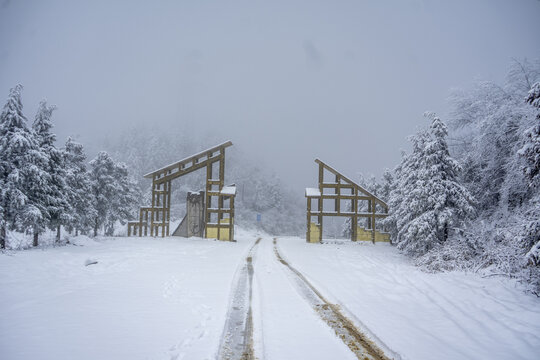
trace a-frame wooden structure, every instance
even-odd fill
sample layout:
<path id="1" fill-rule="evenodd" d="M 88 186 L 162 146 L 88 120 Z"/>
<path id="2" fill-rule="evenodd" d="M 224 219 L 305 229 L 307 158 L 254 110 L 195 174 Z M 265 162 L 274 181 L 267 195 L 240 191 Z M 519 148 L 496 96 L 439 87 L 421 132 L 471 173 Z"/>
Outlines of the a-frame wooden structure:
<path id="1" fill-rule="evenodd" d="M 306 188 L 307 208 L 307 225 L 306 242 L 321 242 L 323 231 L 323 216 L 338 216 L 351 218 L 351 239 L 354 241 L 360 240 L 383 241 L 390 241 L 389 234 L 376 230 L 376 219 L 387 217 L 388 209 L 388 205 L 383 201 L 330 166 L 318 159 L 314 161 L 319 165 L 318 188 Z M 358 220 L 361 218 L 369 218 L 367 229 L 358 226 Z M 334 203 L 333 211 L 324 210 L 324 199 Z M 367 201 L 367 212 L 359 212 L 359 206 L 361 201 Z M 325 181 L 325 173 L 329 173 L 332 177 L 332 181 Z M 350 204 L 350 211 L 346 206 L 343 208 L 342 199 Z M 313 200 L 317 200 L 317 205 L 313 206 Z"/>
<path id="2" fill-rule="evenodd" d="M 149 236 L 169 236 L 170 230 L 171 186 L 171 181 L 182 176 L 206 167 L 205 215 L 205 236 L 225 240 L 234 241 L 234 201 L 236 193 L 236 186 L 224 186 L 225 166 L 225 149 L 233 144 L 228 141 L 147 174 L 143 177 L 152 179 L 152 199 L 150 207 L 140 207 L 139 221 L 128 223 L 128 235 Z M 213 166 L 217 163 L 217 173 L 213 173 Z"/>

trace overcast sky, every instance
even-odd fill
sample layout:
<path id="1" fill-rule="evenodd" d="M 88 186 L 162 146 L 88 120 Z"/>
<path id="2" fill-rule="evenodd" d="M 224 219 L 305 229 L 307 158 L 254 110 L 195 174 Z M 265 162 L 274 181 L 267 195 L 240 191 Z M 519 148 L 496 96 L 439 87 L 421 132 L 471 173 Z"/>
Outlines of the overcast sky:
<path id="1" fill-rule="evenodd" d="M 201 132 L 220 132 L 223 141 L 230 139 L 239 150 L 261 158 L 287 183 L 297 188 L 316 185 L 316 164 L 312 161 L 318 157 L 355 179 L 359 171 L 379 175 L 387 167 L 394 167 L 400 159 L 400 149 L 408 149 L 406 137 L 426 122 L 422 115 L 427 109 L 445 115 L 447 97 L 451 88 L 469 86 L 474 79 L 502 81 L 512 58 L 540 59 L 540 0 L 498 0 L 422 1 L 417 0 L 325 1 L 100 1 L 0 0 L 0 99 L 6 99 L 10 88 L 19 83 L 24 85 L 23 101 L 27 117 L 32 121 L 39 100 L 45 98 L 59 108 L 54 114 L 55 130 L 62 142 L 66 135 L 78 135 L 81 142 L 92 144 L 133 124 L 154 123 L 164 127 L 174 123 L 182 123 Z"/>

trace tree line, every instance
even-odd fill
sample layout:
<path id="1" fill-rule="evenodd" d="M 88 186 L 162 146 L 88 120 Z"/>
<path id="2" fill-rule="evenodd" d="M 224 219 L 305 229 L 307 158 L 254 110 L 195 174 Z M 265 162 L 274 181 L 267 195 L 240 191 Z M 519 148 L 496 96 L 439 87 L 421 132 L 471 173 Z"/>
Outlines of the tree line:
<path id="1" fill-rule="evenodd" d="M 401 162 L 392 170 L 387 170 L 379 182 L 373 177 L 365 182 L 366 188 L 388 202 L 390 211 L 388 217 L 383 222 L 393 241 L 404 253 L 414 258 L 417 264 L 430 271 L 458 269 L 486 272 L 486 276 L 499 275 L 518 279 L 538 295 L 540 290 L 540 63 L 515 62 L 511 66 L 504 84 L 478 80 L 469 90 L 455 90 L 450 97 L 451 110 L 447 124 L 433 113 L 425 113 L 430 125 L 409 138 L 413 149 L 408 153 L 403 152 Z"/>
<path id="2" fill-rule="evenodd" d="M 56 148 L 56 135 L 51 132 L 53 125 L 51 118 L 56 107 L 48 105 L 46 101 L 41 101 L 32 125 L 28 126 L 21 99 L 22 86 L 18 85 L 11 89 L 0 116 L 0 247 L 5 249 L 8 230 L 31 234 L 33 238 L 33 246 L 39 246 L 39 236 L 47 229 L 56 231 L 56 241 L 61 242 L 61 227 L 76 235 L 80 233 L 97 235 L 99 230 L 103 228 L 105 235 L 112 235 L 116 221 L 122 222 L 131 217 L 131 212 L 137 201 L 137 196 L 129 179 L 126 166 L 113 160 L 106 152 L 102 151 L 88 164 L 83 145 L 68 137 L 63 147 Z"/>

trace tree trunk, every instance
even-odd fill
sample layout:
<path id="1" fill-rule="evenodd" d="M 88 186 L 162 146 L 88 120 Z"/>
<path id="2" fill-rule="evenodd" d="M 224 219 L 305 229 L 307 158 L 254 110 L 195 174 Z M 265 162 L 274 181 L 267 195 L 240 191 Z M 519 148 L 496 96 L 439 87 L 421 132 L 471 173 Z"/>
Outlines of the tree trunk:
<path id="1" fill-rule="evenodd" d="M 61 233 L 61 225 L 57 225 L 57 229 L 56 240 L 57 243 L 60 243 Z"/>
<path id="2" fill-rule="evenodd" d="M 79 229 L 77 228 L 75 228 L 75 236 L 78 236 Z"/>
<path id="3" fill-rule="evenodd" d="M 38 246 L 38 240 L 39 234 L 36 229 L 34 229 L 33 240 L 33 246 L 36 247 Z"/>
<path id="4" fill-rule="evenodd" d="M 6 235 L 6 227 L 4 226 L 3 225 L 0 229 L 0 247 L 1 249 L 5 249 Z"/>
<path id="5" fill-rule="evenodd" d="M 97 235 L 98 227 L 98 222 L 96 218 L 94 228 L 94 237 L 98 236 Z"/>

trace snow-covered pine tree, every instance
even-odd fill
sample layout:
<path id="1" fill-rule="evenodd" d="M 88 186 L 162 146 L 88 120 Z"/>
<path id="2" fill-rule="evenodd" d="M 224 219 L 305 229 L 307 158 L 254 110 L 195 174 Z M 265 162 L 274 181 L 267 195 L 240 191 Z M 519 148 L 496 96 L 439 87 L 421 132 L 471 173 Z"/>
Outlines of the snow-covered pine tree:
<path id="1" fill-rule="evenodd" d="M 28 232 L 32 230 L 34 234 L 34 246 L 38 246 L 38 239 L 36 235 L 41 231 L 47 220 L 47 214 L 46 209 L 42 201 L 41 192 L 35 193 L 45 187 L 49 179 L 49 174 L 43 171 L 47 164 L 47 156 L 40 149 L 34 135 L 28 127 L 22 109 L 21 93 L 22 85 L 18 85 L 10 90 L 10 94 L 0 116 L 0 180 L 2 187 L 0 202 L 3 211 L 0 221 L 1 246 L 5 246 L 6 228 L 13 230 Z"/>
<path id="2" fill-rule="evenodd" d="M 529 183 L 531 190 L 535 192 L 535 196 L 531 200 L 531 205 L 528 211 L 524 215 L 526 223 L 524 231 L 527 244 L 525 245 L 530 248 L 526 255 L 526 259 L 530 265 L 540 266 L 540 170 L 540 82 L 536 82 L 531 88 L 526 99 L 526 102 L 536 108 L 538 112 L 536 116 L 536 124 L 525 132 L 525 143 L 518 154 L 526 160 L 524 171 Z M 536 277 L 537 287 L 540 287 L 540 280 Z"/>
<path id="3" fill-rule="evenodd" d="M 398 207 L 392 211 L 396 220 L 398 231 L 398 247 L 406 253 L 412 256 L 420 256 L 436 246 L 445 242 L 452 227 L 459 226 L 463 219 L 473 213 L 473 198 L 466 188 L 458 183 L 459 164 L 450 156 L 446 140 L 447 132 L 447 127 L 440 119 L 433 114 L 426 114 L 432 121 L 429 132 L 422 131 L 413 138 L 413 152 L 405 158 L 406 163 L 402 167 L 398 185 L 402 199 Z"/>
<path id="4" fill-rule="evenodd" d="M 49 173 L 48 184 L 43 184 L 34 190 L 35 194 L 45 206 L 48 220 L 48 227 L 57 232 L 55 241 L 60 242 L 60 233 L 61 225 L 66 224 L 70 219 L 72 212 L 67 196 L 66 174 L 65 167 L 65 155 L 61 150 L 56 148 L 54 143 L 57 137 L 50 131 L 53 126 L 51 119 L 52 113 L 56 108 L 56 106 L 48 106 L 45 100 L 40 102 L 32 128 L 37 142 L 41 150 L 47 157 L 47 163 L 43 171 Z"/>
<path id="5" fill-rule="evenodd" d="M 392 171 L 389 169 L 385 169 L 381 178 L 380 186 L 378 195 L 382 200 L 386 202 L 389 200 L 390 194 L 394 187 L 394 177 Z"/>
<path id="6" fill-rule="evenodd" d="M 526 99 L 526 102 L 536 108 L 538 112 L 536 116 L 536 124 L 529 128 L 525 133 L 525 143 L 518 153 L 525 158 L 526 164 L 524 171 L 528 179 L 531 186 L 537 186 L 540 181 L 540 104 L 540 82 L 536 82 L 531 88 Z"/>
<path id="7" fill-rule="evenodd" d="M 93 199 L 92 200 L 94 209 L 97 211 L 92 222 L 94 235 L 97 236 L 98 229 L 106 223 L 111 207 L 111 203 L 114 198 L 116 189 L 115 168 L 114 162 L 107 152 L 101 151 L 90 163 L 90 167 L 89 172 L 92 190 Z"/>
<path id="8" fill-rule="evenodd" d="M 396 168 L 395 172 L 396 176 L 396 185 L 393 191 L 391 192 L 389 201 L 390 215 L 385 219 L 385 223 L 391 231 L 391 235 L 393 242 L 398 244 L 405 240 L 402 230 L 410 223 L 414 220 L 417 215 L 408 207 L 418 204 L 414 203 L 407 204 L 407 202 L 415 199 L 411 196 L 411 192 L 415 190 L 418 180 L 418 171 L 421 167 L 421 161 L 424 155 L 425 144 L 429 136 L 425 129 L 408 138 L 412 143 L 412 151 L 410 154 L 402 153 L 402 161 Z M 432 238 L 426 241 L 433 241 Z"/>
<path id="9" fill-rule="evenodd" d="M 68 202 L 73 210 L 71 216 L 66 223 L 66 227 L 69 232 L 75 231 L 76 237 L 80 231 L 85 232 L 92 227 L 91 221 L 95 219 L 96 211 L 93 206 L 92 197 L 92 189 L 90 180 L 86 165 L 86 156 L 84 150 L 83 145 L 75 141 L 70 137 L 68 137 L 65 144 L 63 151 L 65 155 L 65 163 L 67 194 Z"/>
<path id="10" fill-rule="evenodd" d="M 403 151 L 401 152 L 402 160 L 396 167 L 393 172 L 393 176 L 392 185 L 388 194 L 385 200 L 389 207 L 389 216 L 383 219 L 382 222 L 383 226 L 387 232 L 389 232 L 392 243 L 397 243 L 399 231 L 398 232 L 396 210 L 400 209 L 403 198 L 400 185 L 404 178 L 403 171 L 403 167 L 408 164 L 407 154 Z"/>
<path id="11" fill-rule="evenodd" d="M 116 182 L 115 185 L 115 195 L 112 200 L 110 210 L 106 219 L 105 228 L 105 234 L 109 236 L 114 235 L 114 226 L 118 220 L 123 226 L 126 221 L 133 218 L 133 213 L 134 206 L 137 202 L 136 183 L 129 179 L 127 167 L 124 163 L 114 163 L 114 170 Z"/>
<path id="12" fill-rule="evenodd" d="M 378 197 L 382 200 L 389 204 L 390 195 L 394 187 L 394 177 L 390 169 L 385 169 L 381 178 L 380 185 L 378 191 Z M 386 223 L 383 217 L 383 221 L 380 222 L 383 227 L 384 231 L 390 232 L 390 227 Z"/>
<path id="13" fill-rule="evenodd" d="M 134 183 L 129 181 L 127 167 L 123 164 L 118 164 L 111 158 L 107 152 L 101 151 L 90 163 L 90 168 L 89 172 L 92 191 L 92 198 L 93 206 L 96 211 L 93 221 L 94 236 L 96 236 L 100 227 L 105 227 L 105 235 L 112 235 L 114 231 L 114 224 L 118 221 L 122 222 L 131 217 L 131 210 L 136 200 L 133 191 Z"/>

